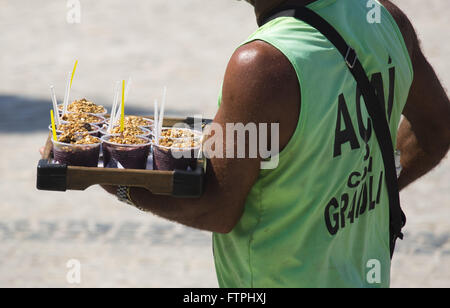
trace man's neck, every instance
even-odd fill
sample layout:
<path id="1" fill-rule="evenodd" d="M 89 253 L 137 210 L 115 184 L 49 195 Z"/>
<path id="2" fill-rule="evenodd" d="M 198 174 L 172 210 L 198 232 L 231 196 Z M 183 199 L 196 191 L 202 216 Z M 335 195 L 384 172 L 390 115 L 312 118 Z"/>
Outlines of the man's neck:
<path id="1" fill-rule="evenodd" d="M 255 7 L 255 11 L 258 21 L 259 24 L 264 16 L 274 9 L 277 7 L 270 7 L 267 3 L 267 2 L 262 1 L 258 2 L 257 0 Z M 307 5 L 316 1 L 318 0 L 289 0 L 280 5 Z"/>
<path id="2" fill-rule="evenodd" d="M 292 4 L 303 5 L 307 5 L 313 2 L 317 1 L 318 0 L 290 0 L 285 3 L 287 4 Z"/>

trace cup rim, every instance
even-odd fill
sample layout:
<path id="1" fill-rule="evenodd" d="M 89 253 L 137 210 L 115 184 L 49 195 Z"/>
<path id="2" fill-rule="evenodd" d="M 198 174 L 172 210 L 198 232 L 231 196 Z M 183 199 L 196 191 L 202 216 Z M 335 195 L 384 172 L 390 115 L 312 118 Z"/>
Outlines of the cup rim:
<path id="1" fill-rule="evenodd" d="M 80 134 L 84 133 L 93 134 L 98 133 L 102 130 L 101 129 L 98 125 L 94 124 L 88 123 L 89 124 L 97 128 L 97 129 L 94 130 L 89 132 L 75 132 Z M 56 133 L 59 134 L 57 133 L 61 133 L 64 131 L 56 129 Z M 49 125 L 49 130 L 52 131 L 52 124 Z M 66 123 L 70 123 L 72 122 L 63 121 L 65 125 Z"/>
<path id="2" fill-rule="evenodd" d="M 194 132 L 195 134 L 202 135 L 202 131 L 199 131 L 192 128 L 182 127 L 172 127 L 164 126 L 160 129 L 162 130 L 166 130 L 170 129 L 175 130 L 188 130 Z M 185 138 L 187 138 L 186 136 Z"/>
<path id="3" fill-rule="evenodd" d="M 140 129 L 149 132 L 142 135 L 134 135 L 137 137 L 144 137 L 148 138 L 148 137 L 152 136 L 152 131 L 144 127 L 139 126 Z M 119 134 L 108 133 L 107 128 L 109 127 L 103 128 L 105 127 L 102 127 L 98 130 L 105 135 L 109 135 L 114 136 L 121 135 Z M 120 125 L 116 125 L 113 127 L 117 127 Z"/>
<path id="4" fill-rule="evenodd" d="M 97 137 L 96 138 L 100 139 L 100 142 L 92 144 L 76 144 L 66 143 L 58 141 L 56 141 L 53 139 L 51 139 L 53 145 L 59 145 L 73 147 L 96 147 L 101 145 L 101 139 Z"/>
<path id="5" fill-rule="evenodd" d="M 137 136 L 135 137 L 142 139 L 144 139 L 149 142 L 148 143 L 142 144 L 120 144 L 112 142 L 105 140 L 108 138 L 117 136 L 117 134 L 106 134 L 108 135 L 104 135 L 101 139 L 102 143 L 106 143 L 111 145 L 123 147 L 142 147 L 151 146 L 152 144 L 151 139 L 146 137 L 141 136 Z"/>
<path id="6" fill-rule="evenodd" d="M 194 136 L 192 137 L 166 137 L 175 140 L 180 140 L 193 138 L 191 139 L 201 139 L 203 136 L 202 132 L 193 129 L 187 128 L 181 128 L 167 127 L 163 127 L 162 126 L 161 131 L 169 129 L 182 130 L 189 130 L 194 132 Z M 156 133 L 152 131 L 152 136 L 155 137 L 156 137 Z M 164 138 L 165 137 L 159 136 L 160 138 Z"/>
<path id="7" fill-rule="evenodd" d="M 201 145 L 195 146 L 197 147 L 182 148 L 172 147 L 174 146 L 169 147 L 160 145 L 155 143 L 153 139 L 152 140 L 152 146 L 161 148 L 171 150 L 180 151 L 184 151 L 200 149 L 201 147 Z M 171 138 L 174 139 L 176 138 Z"/>
<path id="8" fill-rule="evenodd" d="M 137 127 L 142 127 L 144 128 L 149 127 L 153 127 L 154 125 L 154 120 L 152 120 L 152 119 L 141 116 L 131 115 L 125 115 L 125 118 L 128 117 L 132 116 L 141 118 L 145 120 L 150 122 L 151 124 L 147 126 L 140 125 Z M 117 124 L 115 125 L 119 125 L 121 124 Z M 120 119 L 119 120 L 120 122 Z"/>

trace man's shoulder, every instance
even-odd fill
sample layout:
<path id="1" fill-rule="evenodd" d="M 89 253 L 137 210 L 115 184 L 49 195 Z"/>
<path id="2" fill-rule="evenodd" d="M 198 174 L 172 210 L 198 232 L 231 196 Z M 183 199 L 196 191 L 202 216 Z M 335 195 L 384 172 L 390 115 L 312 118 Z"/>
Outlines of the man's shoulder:
<path id="1" fill-rule="evenodd" d="M 283 106 L 282 105 L 291 103 L 299 104 L 299 84 L 296 72 L 289 60 L 278 49 L 267 43 L 262 41 L 253 41 L 242 46 L 235 51 L 229 62 L 225 78 L 223 95 L 239 96 L 241 102 L 244 101 L 251 106 L 254 102 L 255 108 L 266 107 L 270 109 Z"/>
<path id="2" fill-rule="evenodd" d="M 298 96 L 294 94 L 299 92 L 297 73 L 290 62 L 283 53 L 271 45 L 265 42 L 257 40 L 247 43 L 236 50 L 230 60 L 227 71 L 228 81 L 225 85 L 235 85 L 238 87 L 228 87 L 230 89 L 242 92 L 252 96 L 261 103 L 267 102 L 269 105 L 275 101 L 282 102 L 291 100 L 294 95 L 297 100 Z"/>
<path id="3" fill-rule="evenodd" d="M 222 92 L 222 101 L 221 108 L 234 119 L 239 119 L 244 122 L 265 123 L 280 123 L 280 148 L 283 148 L 293 134 L 297 125 L 300 111 L 300 87 L 296 71 L 290 62 L 283 53 L 268 43 L 261 41 L 253 41 L 238 48 L 230 59 L 225 76 Z"/>
<path id="4" fill-rule="evenodd" d="M 282 52 L 267 42 L 259 40 L 255 40 L 239 47 L 232 56 L 230 63 L 242 70 L 257 70 L 259 78 L 264 78 L 268 75 L 273 77 L 275 75 L 282 75 L 279 77 L 289 78 L 293 77 L 291 73 L 293 68 L 290 62 Z"/>

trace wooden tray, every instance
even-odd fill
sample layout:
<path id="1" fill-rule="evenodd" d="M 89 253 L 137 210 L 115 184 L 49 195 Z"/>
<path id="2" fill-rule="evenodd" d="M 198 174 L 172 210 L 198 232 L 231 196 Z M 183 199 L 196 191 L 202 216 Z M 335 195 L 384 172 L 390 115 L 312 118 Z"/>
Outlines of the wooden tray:
<path id="1" fill-rule="evenodd" d="M 204 175 L 206 170 L 206 159 L 202 158 L 199 159 L 196 169 L 191 171 L 182 170 L 166 171 L 123 169 L 118 169 L 94 167 L 83 167 L 69 166 L 52 162 L 51 152 L 52 148 L 51 134 L 49 134 L 42 159 L 39 161 L 37 169 L 37 190 L 53 191 L 84 190 L 91 186 L 99 184 L 106 185 L 119 185 L 145 188 L 155 194 L 162 195 L 167 195 L 182 198 L 196 198 L 201 196 L 203 192 Z M 170 118 L 164 119 L 163 127 L 171 127 L 177 123 L 184 122 L 191 126 L 194 124 L 194 118 L 189 117 L 187 118 Z M 202 119 L 203 125 L 209 124 L 211 120 Z"/>

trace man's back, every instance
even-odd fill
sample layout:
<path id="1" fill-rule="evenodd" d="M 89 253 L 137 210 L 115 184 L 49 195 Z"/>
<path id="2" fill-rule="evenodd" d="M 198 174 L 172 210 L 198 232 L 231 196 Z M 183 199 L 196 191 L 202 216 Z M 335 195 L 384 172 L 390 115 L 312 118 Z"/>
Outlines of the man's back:
<path id="1" fill-rule="evenodd" d="M 384 169 L 378 145 L 361 95 L 341 55 L 323 35 L 308 25 L 293 18 L 286 17 L 274 20 L 259 29 L 247 42 L 264 41 L 279 50 L 287 58 L 294 69 L 300 84 L 301 108 L 298 124 L 291 139 L 280 154 L 278 167 L 273 170 L 263 170 L 248 196 L 243 216 L 231 234 L 214 236 L 216 264 L 220 285 L 230 287 L 246 286 L 259 287 L 318 286 L 370 286 L 366 278 L 368 264 L 376 259 L 382 279 L 375 286 L 388 286 L 390 266 L 389 251 L 389 206 L 384 179 Z M 413 77 L 411 62 L 401 34 L 394 20 L 385 9 L 381 8 L 381 24 L 368 24 L 366 2 L 357 0 L 320 0 L 309 6 L 332 24 L 356 51 L 385 105 L 394 142 L 399 121 Z"/>

